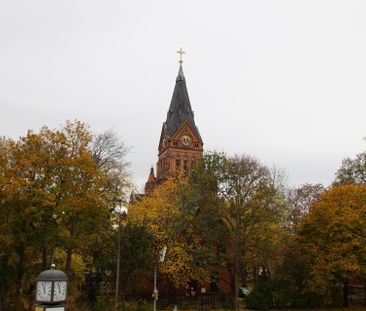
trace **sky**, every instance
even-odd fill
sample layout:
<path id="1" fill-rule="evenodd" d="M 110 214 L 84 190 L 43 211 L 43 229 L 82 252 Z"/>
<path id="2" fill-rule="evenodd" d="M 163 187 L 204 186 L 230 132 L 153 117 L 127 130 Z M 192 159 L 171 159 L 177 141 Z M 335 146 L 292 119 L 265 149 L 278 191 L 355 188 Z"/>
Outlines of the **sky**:
<path id="1" fill-rule="evenodd" d="M 261 0 L 187 0 L 183 1 L 169 0 L 77 0 L 0 0 L 0 135 L 16 139 L 30 129 L 37 131 L 44 125 L 57 129 L 68 120 L 78 119 L 88 124 L 95 134 L 112 128 L 131 149 L 128 158 L 133 179 L 138 188 L 142 189 L 151 166 L 156 164 L 160 132 L 168 110 L 179 66 L 177 50 L 182 47 L 186 52 L 183 66 L 195 121 L 203 139 L 205 151 L 223 151 L 230 155 L 239 154 L 251 155 L 269 167 L 275 166 L 285 171 L 289 186 L 298 186 L 305 183 L 322 183 L 330 186 L 343 159 L 365 151 L 366 121 L 366 1 L 308 0 L 267 1 Z"/>

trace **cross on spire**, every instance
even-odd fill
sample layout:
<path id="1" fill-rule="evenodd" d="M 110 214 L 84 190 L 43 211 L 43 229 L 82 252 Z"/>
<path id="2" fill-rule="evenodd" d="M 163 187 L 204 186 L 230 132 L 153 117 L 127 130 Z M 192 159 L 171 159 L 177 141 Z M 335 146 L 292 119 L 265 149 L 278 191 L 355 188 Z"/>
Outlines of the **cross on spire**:
<path id="1" fill-rule="evenodd" d="M 180 54 L 180 58 L 179 63 L 182 64 L 183 62 L 183 54 L 185 54 L 185 53 L 181 47 L 179 51 L 176 52 L 179 54 Z"/>

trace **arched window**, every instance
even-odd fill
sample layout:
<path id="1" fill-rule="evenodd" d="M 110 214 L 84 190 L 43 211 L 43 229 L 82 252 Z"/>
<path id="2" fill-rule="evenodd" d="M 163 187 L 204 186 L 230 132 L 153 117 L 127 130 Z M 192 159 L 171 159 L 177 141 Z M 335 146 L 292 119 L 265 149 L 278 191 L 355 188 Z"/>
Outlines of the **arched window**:
<path id="1" fill-rule="evenodd" d="M 186 157 L 184 160 L 184 164 L 183 168 L 185 173 L 187 173 L 188 169 L 188 161 Z"/>

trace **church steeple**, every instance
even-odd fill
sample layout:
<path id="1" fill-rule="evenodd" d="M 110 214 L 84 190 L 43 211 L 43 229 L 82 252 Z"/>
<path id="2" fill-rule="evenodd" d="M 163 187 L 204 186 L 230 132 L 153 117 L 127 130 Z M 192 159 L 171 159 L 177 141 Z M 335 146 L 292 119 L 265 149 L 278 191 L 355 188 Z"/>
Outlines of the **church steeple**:
<path id="1" fill-rule="evenodd" d="M 179 69 L 173 94 L 172 98 L 165 123 L 167 132 L 166 133 L 168 137 L 172 137 L 180 127 L 184 121 L 187 121 L 195 132 L 200 137 L 199 131 L 195 124 L 194 119 L 194 114 L 192 110 L 188 94 L 185 77 L 183 72 L 182 63 L 180 63 Z"/>
<path id="2" fill-rule="evenodd" d="M 182 55 L 186 53 L 181 49 L 177 52 L 180 54 L 179 69 L 176 79 L 173 94 L 167 115 L 166 120 L 163 124 L 158 149 L 158 160 L 156 168 L 156 174 L 151 169 L 148 180 L 145 186 L 145 193 L 150 192 L 154 185 L 158 184 L 170 177 L 179 176 L 186 176 L 197 161 L 203 155 L 203 142 L 198 129 L 195 124 L 194 117 L 189 98 L 182 63 L 183 65 Z"/>
<path id="3" fill-rule="evenodd" d="M 153 189 L 155 185 L 156 181 L 156 178 L 154 173 L 154 169 L 155 168 L 151 167 L 147 182 L 146 181 L 145 188 L 145 192 L 146 194 L 150 193 Z"/>
<path id="4" fill-rule="evenodd" d="M 154 183 L 156 179 L 155 177 L 153 165 L 150 170 L 149 176 L 148 177 L 148 181 L 146 182 L 150 183 Z"/>

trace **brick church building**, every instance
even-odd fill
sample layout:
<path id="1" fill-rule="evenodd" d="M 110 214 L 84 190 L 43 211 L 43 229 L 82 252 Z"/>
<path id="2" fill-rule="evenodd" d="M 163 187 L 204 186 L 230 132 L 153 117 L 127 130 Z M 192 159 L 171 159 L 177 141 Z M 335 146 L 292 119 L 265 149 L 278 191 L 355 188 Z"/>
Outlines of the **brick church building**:
<path id="1" fill-rule="evenodd" d="M 148 194 L 154 187 L 170 177 L 178 176 L 187 174 L 196 161 L 203 155 L 203 141 L 194 120 L 194 114 L 192 110 L 188 94 L 185 77 L 183 71 L 182 62 L 182 54 L 184 54 L 181 48 L 178 52 L 181 56 L 179 69 L 172 98 L 165 122 L 163 123 L 158 147 L 158 159 L 156 167 L 156 175 L 153 168 L 151 168 L 145 187 L 145 194 Z"/>

